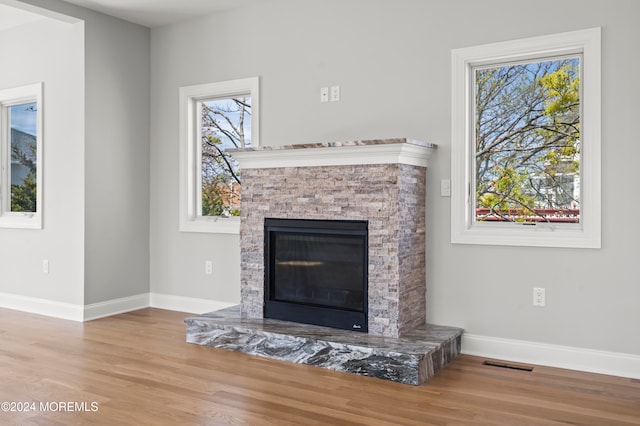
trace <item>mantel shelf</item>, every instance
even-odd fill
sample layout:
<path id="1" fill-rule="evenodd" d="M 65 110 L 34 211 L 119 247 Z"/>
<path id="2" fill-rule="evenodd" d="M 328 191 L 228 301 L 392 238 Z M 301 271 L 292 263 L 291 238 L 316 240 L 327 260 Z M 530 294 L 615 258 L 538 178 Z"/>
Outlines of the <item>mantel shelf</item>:
<path id="1" fill-rule="evenodd" d="M 330 166 L 378 164 L 406 164 L 426 168 L 431 154 L 438 146 L 420 141 L 403 138 L 396 139 L 361 140 L 342 142 L 290 145 L 284 146 L 269 146 L 230 150 L 228 151 L 239 164 L 241 169 L 250 169 L 292 167 Z"/>

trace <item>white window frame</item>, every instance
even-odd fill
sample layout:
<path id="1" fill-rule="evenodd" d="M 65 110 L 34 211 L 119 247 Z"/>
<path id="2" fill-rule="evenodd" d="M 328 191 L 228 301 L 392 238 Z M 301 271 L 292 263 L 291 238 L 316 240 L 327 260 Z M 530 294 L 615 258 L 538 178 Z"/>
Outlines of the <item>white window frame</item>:
<path id="1" fill-rule="evenodd" d="M 12 88 L 0 90 L 0 217 L 0 228 L 35 229 L 42 229 L 43 205 L 43 93 L 43 82 Z M 34 102 L 37 104 L 36 121 L 36 212 L 12 212 L 10 206 L 10 179 L 11 155 L 9 146 L 10 142 L 10 124 L 8 120 L 8 106 Z"/>
<path id="2" fill-rule="evenodd" d="M 588 248 L 601 248 L 601 28 L 589 29 L 452 50 L 452 100 L 451 205 L 451 243 L 522 246 Z M 543 60 L 551 56 L 582 54 L 582 65 L 581 171 L 580 182 L 582 190 L 580 224 L 540 224 L 529 226 L 513 223 L 479 223 L 475 221 L 474 206 L 473 171 L 474 163 L 472 157 L 474 149 L 473 130 L 475 123 L 473 108 L 475 92 L 472 77 L 473 67 L 511 62 Z"/>
<path id="3" fill-rule="evenodd" d="M 251 95 L 251 147 L 259 147 L 259 77 L 180 87 L 179 91 L 180 121 L 180 215 L 179 231 L 185 232 L 220 233 L 239 234 L 240 224 L 240 217 L 201 216 L 198 211 L 200 188 L 200 156 L 201 151 L 200 130 L 197 125 L 199 110 L 198 106 L 201 101 L 216 98 L 228 98 L 243 95 Z"/>

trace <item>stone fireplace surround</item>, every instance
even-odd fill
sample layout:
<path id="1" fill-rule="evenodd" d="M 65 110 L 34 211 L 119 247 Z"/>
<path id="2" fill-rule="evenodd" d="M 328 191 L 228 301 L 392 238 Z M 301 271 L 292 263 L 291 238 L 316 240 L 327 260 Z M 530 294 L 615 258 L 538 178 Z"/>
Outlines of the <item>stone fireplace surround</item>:
<path id="1" fill-rule="evenodd" d="M 397 337 L 425 322 L 426 287 L 425 254 L 425 179 L 427 154 L 434 148 L 395 140 L 379 141 L 352 142 L 353 145 L 331 146 L 303 145 L 290 147 L 289 152 L 302 149 L 311 153 L 320 149 L 333 152 L 335 156 L 325 156 L 321 165 L 285 166 L 263 162 L 250 167 L 243 166 L 244 157 L 267 152 L 274 159 L 283 160 L 285 150 L 245 151 L 236 156 L 241 165 L 243 185 L 240 234 L 241 238 L 241 310 L 243 317 L 258 319 L 263 317 L 264 290 L 264 217 L 286 219 L 362 220 L 369 221 L 369 257 L 368 274 L 369 334 L 391 337 Z M 422 166 L 400 162 L 399 153 L 405 143 L 418 154 L 423 152 Z M 339 160 L 345 161 L 340 152 L 345 148 L 356 147 L 357 159 L 368 164 L 334 164 Z M 381 156 L 370 155 L 377 147 L 387 148 Z"/>
<path id="2" fill-rule="evenodd" d="M 252 148 L 232 152 L 241 167 L 243 184 L 240 237 L 241 255 L 241 307 L 187 319 L 187 342 L 225 348 L 413 384 L 420 384 L 459 353 L 461 329 L 425 324 L 426 308 L 425 231 L 425 185 L 427 161 L 435 145 L 404 139 L 378 140 Z M 360 333 L 263 319 L 264 289 L 264 221 L 265 217 L 291 219 L 364 220 L 369 221 L 369 272 L 368 293 L 369 335 Z M 300 351 L 317 355 L 313 348 L 324 354 L 319 360 L 317 356 L 304 356 Z"/>

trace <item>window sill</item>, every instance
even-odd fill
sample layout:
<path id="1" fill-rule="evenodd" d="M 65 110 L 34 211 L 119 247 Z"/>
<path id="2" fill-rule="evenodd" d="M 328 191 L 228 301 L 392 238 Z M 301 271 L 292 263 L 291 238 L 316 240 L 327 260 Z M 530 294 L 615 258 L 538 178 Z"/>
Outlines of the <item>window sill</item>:
<path id="1" fill-rule="evenodd" d="M 17 229 L 42 229 L 42 222 L 40 214 L 14 214 L 0 216 L 0 228 Z"/>
<path id="2" fill-rule="evenodd" d="M 204 218 L 200 218 L 181 221 L 179 231 L 182 232 L 207 233 L 234 234 L 239 234 L 240 230 L 240 218 L 238 217 L 229 218 L 219 217 L 210 217 Z"/>
<path id="3" fill-rule="evenodd" d="M 528 226 L 520 224 L 506 224 L 502 225 L 490 224 L 484 226 L 478 224 L 458 232 L 452 229 L 451 241 L 455 244 L 467 244 L 490 245 L 545 247 L 570 248 L 601 248 L 601 237 L 597 229 L 589 229 L 585 226 L 564 224 L 560 226 L 542 224 L 535 226 Z"/>

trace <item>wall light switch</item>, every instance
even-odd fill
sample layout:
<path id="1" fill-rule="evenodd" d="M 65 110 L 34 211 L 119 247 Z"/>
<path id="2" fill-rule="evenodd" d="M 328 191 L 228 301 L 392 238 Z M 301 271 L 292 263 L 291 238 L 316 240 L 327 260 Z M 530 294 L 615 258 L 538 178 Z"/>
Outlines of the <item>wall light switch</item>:
<path id="1" fill-rule="evenodd" d="M 320 102 L 323 103 L 328 102 L 329 100 L 329 88 L 327 87 L 322 87 L 320 90 Z"/>
<path id="2" fill-rule="evenodd" d="M 212 275 L 213 269 L 212 261 L 208 260 L 209 261 L 205 261 L 205 274 L 210 275 Z"/>
<path id="3" fill-rule="evenodd" d="M 42 261 L 42 271 L 44 274 L 48 274 L 49 272 L 49 260 L 46 260 L 46 259 Z"/>

